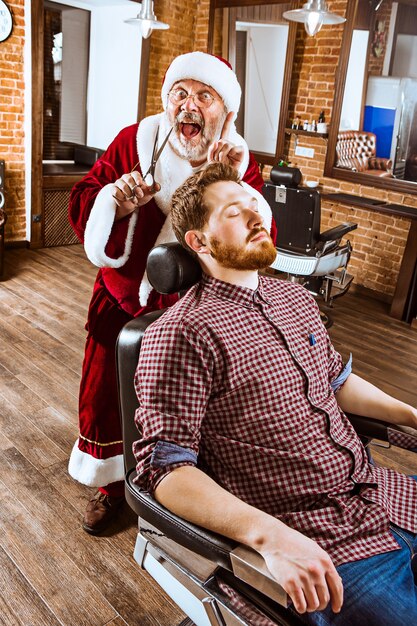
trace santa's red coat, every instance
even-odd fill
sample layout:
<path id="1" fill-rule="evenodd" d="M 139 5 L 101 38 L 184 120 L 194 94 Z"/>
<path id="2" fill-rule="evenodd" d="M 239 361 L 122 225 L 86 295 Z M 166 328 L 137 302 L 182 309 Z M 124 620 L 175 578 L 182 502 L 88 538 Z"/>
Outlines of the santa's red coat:
<path id="1" fill-rule="evenodd" d="M 81 381 L 79 407 L 80 435 L 71 455 L 69 470 L 71 475 L 79 481 L 90 486 L 101 486 L 124 479 L 122 451 L 122 441 L 117 394 L 115 363 L 115 343 L 121 328 L 131 319 L 150 311 L 167 307 L 176 302 L 177 296 L 163 296 L 151 290 L 146 307 L 139 304 L 139 287 L 145 270 L 147 257 L 157 238 L 166 218 L 153 199 L 138 210 L 137 220 L 133 233 L 130 253 L 125 263 L 119 268 L 101 267 L 98 272 L 88 313 L 86 346 Z M 113 182 L 132 169 L 139 159 L 137 151 L 137 137 L 138 123 L 122 130 L 91 170 L 72 190 L 69 208 L 70 221 L 80 240 L 84 242 L 85 230 L 98 193 L 107 185 Z M 124 254 L 130 216 L 113 224 L 105 250 L 108 257 L 117 258 Z M 263 182 L 254 158 L 250 155 L 249 164 L 243 180 L 260 192 Z"/>

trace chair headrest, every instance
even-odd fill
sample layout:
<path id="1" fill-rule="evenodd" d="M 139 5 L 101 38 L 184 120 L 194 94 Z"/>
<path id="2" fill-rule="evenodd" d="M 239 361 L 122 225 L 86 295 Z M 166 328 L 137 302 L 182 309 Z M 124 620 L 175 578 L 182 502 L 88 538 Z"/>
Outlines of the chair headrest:
<path id="1" fill-rule="evenodd" d="M 162 294 L 171 294 L 180 292 L 188 289 L 201 279 L 202 272 L 201 267 L 196 259 L 182 247 L 178 242 L 158 245 L 151 250 L 148 256 L 146 269 L 149 281 L 154 289 Z"/>
<path id="2" fill-rule="evenodd" d="M 271 169 L 270 176 L 271 181 L 276 184 L 296 188 L 301 181 L 302 175 L 300 169 L 295 167 L 283 166 L 276 165 Z"/>

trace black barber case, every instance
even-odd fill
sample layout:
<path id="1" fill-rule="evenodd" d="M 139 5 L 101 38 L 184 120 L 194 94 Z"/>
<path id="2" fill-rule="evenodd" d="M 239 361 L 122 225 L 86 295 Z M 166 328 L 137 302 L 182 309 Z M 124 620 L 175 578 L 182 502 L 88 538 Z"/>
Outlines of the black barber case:
<path id="1" fill-rule="evenodd" d="M 320 195 L 318 191 L 304 188 L 293 188 L 275 184 L 271 181 L 267 181 L 263 188 L 263 194 L 271 208 L 278 230 L 276 246 L 280 248 L 290 249 L 297 253 L 308 254 L 320 237 Z"/>

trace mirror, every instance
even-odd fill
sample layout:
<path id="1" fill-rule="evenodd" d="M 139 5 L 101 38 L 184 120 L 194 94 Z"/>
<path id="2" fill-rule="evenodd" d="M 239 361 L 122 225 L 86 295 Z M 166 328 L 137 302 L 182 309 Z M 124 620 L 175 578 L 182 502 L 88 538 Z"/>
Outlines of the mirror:
<path id="1" fill-rule="evenodd" d="M 242 6 L 238 6 L 231 0 L 212 0 L 209 30 L 209 51 L 228 59 L 236 73 L 242 89 L 242 97 L 240 109 L 236 122 L 237 131 L 246 141 L 250 150 L 259 163 L 272 165 L 280 159 L 283 153 L 285 120 L 287 112 L 294 48 L 296 24 L 287 21 L 282 16 L 285 11 L 295 7 L 293 2 L 263 2 L 254 0 L 242 1 Z"/>
<path id="2" fill-rule="evenodd" d="M 86 0 L 43 0 L 43 161 L 73 160 L 74 145 L 89 146 L 105 150 L 121 128 L 136 121 L 137 115 L 142 40 L 137 31 L 123 20 L 137 15 L 137 3 L 121 0 L 114 0 L 110 3 Z M 110 98 L 109 94 L 116 93 L 121 83 L 130 85 L 129 89 L 122 99 Z M 108 32 L 112 33 L 112 45 L 109 46 Z"/>
<path id="3" fill-rule="evenodd" d="M 372 0 L 356 0 L 348 5 L 348 13 L 341 53 L 326 164 L 326 174 L 336 178 L 348 179 L 359 183 L 413 193 L 417 193 L 417 2 L 410 0 Z"/>

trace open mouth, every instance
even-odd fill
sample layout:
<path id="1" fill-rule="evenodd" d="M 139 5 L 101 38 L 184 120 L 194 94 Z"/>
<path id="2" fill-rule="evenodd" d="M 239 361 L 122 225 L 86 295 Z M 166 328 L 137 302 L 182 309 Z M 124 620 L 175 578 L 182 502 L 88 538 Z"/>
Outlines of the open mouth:
<path id="1" fill-rule="evenodd" d="M 201 127 L 199 124 L 190 122 L 182 122 L 179 124 L 179 128 L 182 135 L 187 139 L 191 139 L 197 136 L 201 131 Z"/>

